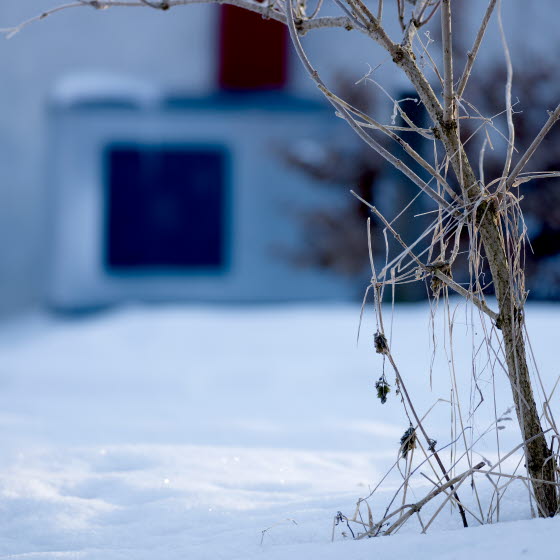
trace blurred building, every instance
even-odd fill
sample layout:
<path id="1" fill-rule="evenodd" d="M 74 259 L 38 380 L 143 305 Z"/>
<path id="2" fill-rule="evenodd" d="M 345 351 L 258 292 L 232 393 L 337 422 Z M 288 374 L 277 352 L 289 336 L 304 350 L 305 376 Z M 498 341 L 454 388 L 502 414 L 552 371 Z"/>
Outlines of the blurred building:
<path id="1" fill-rule="evenodd" d="M 52 211 L 51 215 L 48 302 L 58 308 L 86 308 L 134 300 L 239 302 L 338 299 L 350 296 L 348 283 L 338 276 L 296 265 L 287 255 L 300 244 L 294 210 L 330 202 L 313 188 L 313 181 L 287 165 L 284 154 L 292 150 L 320 152 L 321 143 L 332 137 L 350 136 L 323 103 L 288 92 L 287 32 L 283 25 L 230 6 L 220 9 L 217 85 L 205 95 L 195 96 L 116 78 L 79 77 L 60 85 L 51 102 L 50 155 L 47 170 Z M 330 205 L 341 202 L 331 195 Z"/>
<path id="2" fill-rule="evenodd" d="M 357 285 L 336 274 L 332 266 L 313 269 L 292 261 L 294 250 L 305 241 L 298 227 L 298 216 L 311 209 L 335 211 L 347 204 L 349 184 L 343 189 L 318 188 L 311 175 L 285 162 L 296 151 L 300 161 L 321 162 L 332 146 L 342 146 L 338 153 L 360 150 L 323 101 L 288 49 L 285 32 L 280 27 L 262 27 L 256 35 L 243 32 L 253 19 L 266 26 L 259 18 L 227 8 L 194 5 L 162 12 L 148 9 L 68 10 L 29 27 L 4 44 L 0 65 L 2 80 L 0 124 L 0 312 L 48 301 L 60 306 L 86 306 L 130 299 L 170 299 L 240 301 L 353 297 Z M 328 83 L 339 83 L 341 76 L 353 83 L 381 62 L 375 76 L 396 98 L 410 89 L 405 79 L 384 61 L 386 56 L 361 34 L 335 30 L 323 30 L 304 37 L 309 55 Z M 504 23 L 514 58 L 526 60 L 527 35 L 538 66 L 553 64 L 557 38 L 552 31 L 552 1 L 544 1 L 528 15 L 525 3 L 518 0 L 504 5 Z M 469 49 L 485 2 L 478 0 L 457 13 L 456 48 L 463 54 Z M 47 0 L 22 3 L 10 0 L 0 7 L 1 27 L 21 22 L 53 4 Z M 493 75 L 504 62 L 494 17 L 484 44 L 480 67 L 482 74 Z M 376 163 L 361 174 L 385 184 L 397 181 L 383 163 Z M 393 106 L 378 93 L 373 115 L 385 121 Z M 543 222 L 537 211 L 530 225 L 537 234 L 556 226 Z M 382 199 L 390 206 L 398 204 L 387 189 Z M 361 243 L 351 232 L 346 248 Z M 366 81 L 357 87 L 375 92 L 377 88 Z M 180 179 L 193 187 L 187 192 L 180 187 Z M 141 197 L 129 190 L 140 183 Z M 557 253 L 546 247 L 551 263 Z M 214 186 L 200 193 L 201 183 Z M 193 241 L 193 231 L 205 239 Z M 352 250 L 337 247 L 338 255 Z"/>

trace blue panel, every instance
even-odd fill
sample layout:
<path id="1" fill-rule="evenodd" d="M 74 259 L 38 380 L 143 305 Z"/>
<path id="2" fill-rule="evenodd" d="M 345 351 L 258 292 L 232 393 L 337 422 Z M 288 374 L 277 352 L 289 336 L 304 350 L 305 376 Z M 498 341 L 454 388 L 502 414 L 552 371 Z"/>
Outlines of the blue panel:
<path id="1" fill-rule="evenodd" d="M 112 145 L 106 152 L 106 181 L 105 264 L 110 270 L 121 271 L 159 268 L 168 269 L 182 269 L 186 272 L 207 269 L 219 270 L 225 266 L 225 229 L 226 178 L 227 168 L 225 150 L 214 147 L 167 145 Z"/>

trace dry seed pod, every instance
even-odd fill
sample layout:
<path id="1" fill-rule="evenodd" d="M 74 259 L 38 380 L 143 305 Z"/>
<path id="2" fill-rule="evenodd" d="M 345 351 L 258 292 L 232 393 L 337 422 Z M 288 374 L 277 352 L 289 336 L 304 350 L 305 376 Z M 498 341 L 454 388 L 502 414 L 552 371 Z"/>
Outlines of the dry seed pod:
<path id="1" fill-rule="evenodd" d="M 387 400 L 387 394 L 391 391 L 390 386 L 384 377 L 382 375 L 376 383 L 375 386 L 377 390 L 377 396 L 380 400 L 382 404 L 385 404 Z"/>
<path id="2" fill-rule="evenodd" d="M 382 354 L 388 354 L 389 350 L 387 340 L 384 334 L 378 331 L 374 334 L 374 342 L 375 348 L 377 353 Z"/>
<path id="3" fill-rule="evenodd" d="M 436 271 L 440 271 L 447 276 L 451 277 L 451 264 L 447 261 L 437 261 L 427 266 L 427 268 L 432 271 L 432 276 L 430 284 L 430 287 L 434 297 L 439 297 L 440 291 L 444 284 L 441 279 L 436 276 Z"/>
<path id="4" fill-rule="evenodd" d="M 400 441 L 401 447 L 400 449 L 402 458 L 406 458 L 409 451 L 411 451 L 416 448 L 416 436 L 415 429 L 411 425 L 404 433 Z"/>

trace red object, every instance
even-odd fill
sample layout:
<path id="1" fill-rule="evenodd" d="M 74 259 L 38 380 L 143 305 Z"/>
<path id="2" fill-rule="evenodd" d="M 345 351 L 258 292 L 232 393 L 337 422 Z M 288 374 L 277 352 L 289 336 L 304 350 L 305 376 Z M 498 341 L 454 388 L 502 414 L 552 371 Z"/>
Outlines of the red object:
<path id="1" fill-rule="evenodd" d="M 287 74 L 287 31 L 284 25 L 276 21 L 263 19 L 261 15 L 229 5 L 220 6 L 219 85 L 221 89 L 231 91 L 271 90 L 283 88 L 286 84 Z"/>

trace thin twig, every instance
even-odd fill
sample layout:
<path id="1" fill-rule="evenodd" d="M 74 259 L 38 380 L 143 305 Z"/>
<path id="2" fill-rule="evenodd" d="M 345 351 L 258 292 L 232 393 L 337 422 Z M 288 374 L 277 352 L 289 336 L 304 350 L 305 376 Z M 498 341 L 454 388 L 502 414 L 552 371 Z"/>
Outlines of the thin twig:
<path id="1" fill-rule="evenodd" d="M 82 7 L 90 7 L 101 10 L 116 7 L 157 7 L 161 10 L 167 10 L 173 7 L 192 4 L 228 4 L 249 10 L 259 14 L 266 18 L 270 18 L 283 23 L 287 23 L 285 15 L 266 4 L 251 0 L 168 0 L 159 4 L 148 3 L 144 0 L 81 0 L 76 2 L 65 4 L 45 11 L 13 27 L 0 29 L 0 33 L 4 33 L 7 38 L 11 38 L 27 26 L 64 10 Z M 322 17 L 298 22 L 298 32 L 303 34 L 313 29 L 330 28 L 341 28 L 349 30 L 355 27 L 354 23 L 349 17 Z M 363 26 L 360 31 L 367 32 Z"/>
<path id="2" fill-rule="evenodd" d="M 468 300 L 494 320 L 498 319 L 498 314 L 493 311 L 482 301 L 472 296 L 473 295 L 440 270 L 432 268 L 421 261 L 410 251 L 408 246 L 404 242 L 402 238 L 378 210 L 353 191 L 350 193 L 370 208 L 370 210 L 376 214 L 395 238 L 411 256 L 420 267 L 428 273 L 433 274 L 448 286 Z"/>
<path id="3" fill-rule="evenodd" d="M 503 26 L 501 11 L 501 0 L 498 0 L 498 25 L 506 63 L 507 72 L 507 76 L 505 88 L 506 112 L 508 131 L 508 140 L 506 158 L 502 174 L 503 180 L 498 190 L 501 191 L 506 183 L 506 178 L 510 170 L 514 147 L 515 137 L 515 129 L 513 121 L 513 114 L 511 94 L 513 74 L 513 68 L 510 53 Z"/>
<path id="4" fill-rule="evenodd" d="M 527 164 L 529 160 L 533 155 L 546 136 L 550 131 L 554 125 L 560 118 L 560 103 L 553 112 L 551 112 L 548 119 L 529 147 L 528 148 L 510 174 L 507 180 L 506 186 L 508 189 L 512 187 L 517 177 Z"/>
<path id="5" fill-rule="evenodd" d="M 490 18 L 498 0 L 490 0 L 490 1 L 479 29 L 472 48 L 467 55 L 467 61 L 461 78 L 458 85 L 456 94 L 458 99 L 462 98 L 465 89 L 480 47 L 481 43 L 486 31 Z"/>
<path id="6" fill-rule="evenodd" d="M 444 121 L 448 127 L 454 118 L 453 74 L 452 37 L 451 14 L 451 0 L 442 0 L 441 11 L 442 40 L 443 48 L 444 76 L 444 103 L 443 107 L 444 111 Z"/>
<path id="7" fill-rule="evenodd" d="M 480 462 L 472 468 L 457 476 L 449 480 L 443 485 L 439 486 L 418 502 L 404 507 L 409 507 L 408 511 L 383 533 L 386 535 L 390 535 L 397 528 L 406 522 L 414 513 L 418 512 L 431 500 L 447 489 L 455 486 L 459 486 L 467 479 L 469 475 L 485 466 L 485 462 Z"/>

